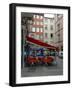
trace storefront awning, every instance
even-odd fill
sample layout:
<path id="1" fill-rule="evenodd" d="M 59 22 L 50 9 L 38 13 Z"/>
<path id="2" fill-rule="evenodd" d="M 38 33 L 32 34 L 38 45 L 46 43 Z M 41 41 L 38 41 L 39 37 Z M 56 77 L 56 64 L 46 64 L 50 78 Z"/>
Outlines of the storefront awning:
<path id="1" fill-rule="evenodd" d="M 41 41 L 27 36 L 27 41 L 31 43 L 33 43 L 40 46 L 44 47 L 49 49 L 58 50 L 58 48 L 49 44 L 45 43 Z"/>

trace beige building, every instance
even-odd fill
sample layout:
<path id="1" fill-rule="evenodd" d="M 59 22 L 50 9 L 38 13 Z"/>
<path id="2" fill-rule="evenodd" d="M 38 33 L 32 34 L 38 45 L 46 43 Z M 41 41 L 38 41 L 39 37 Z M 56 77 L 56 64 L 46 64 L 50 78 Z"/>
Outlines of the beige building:
<path id="1" fill-rule="evenodd" d="M 56 14 L 55 17 L 55 44 L 58 48 L 59 46 L 59 50 L 63 50 L 63 15 L 61 14 Z"/>
<path id="2" fill-rule="evenodd" d="M 46 17 L 44 17 L 44 42 L 49 43 L 47 44 L 55 45 L 55 22 L 54 17 L 50 18 Z"/>

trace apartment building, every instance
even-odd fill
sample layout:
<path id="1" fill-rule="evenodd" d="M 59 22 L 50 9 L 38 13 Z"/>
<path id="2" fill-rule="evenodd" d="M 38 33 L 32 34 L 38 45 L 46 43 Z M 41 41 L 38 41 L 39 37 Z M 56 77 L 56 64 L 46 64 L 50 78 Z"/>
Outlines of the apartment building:
<path id="1" fill-rule="evenodd" d="M 44 15 L 42 14 L 33 14 L 33 19 L 32 30 L 29 34 L 29 36 L 39 40 L 42 40 L 43 42 L 43 37 L 44 25 L 43 18 L 44 20 Z"/>
<path id="2" fill-rule="evenodd" d="M 55 17 L 55 44 L 58 48 L 59 46 L 59 50 L 63 50 L 63 15 L 61 14 L 56 14 Z"/>
<path id="3" fill-rule="evenodd" d="M 48 43 L 49 44 L 54 45 L 55 43 L 55 39 L 54 41 L 55 37 L 55 21 L 53 16 L 53 18 L 45 17 L 44 18 L 44 42 Z"/>

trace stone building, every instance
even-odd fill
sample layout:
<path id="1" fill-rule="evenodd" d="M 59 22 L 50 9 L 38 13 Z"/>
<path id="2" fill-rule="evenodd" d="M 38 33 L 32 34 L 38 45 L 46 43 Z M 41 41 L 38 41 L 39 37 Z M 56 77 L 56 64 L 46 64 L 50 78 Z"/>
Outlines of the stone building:
<path id="1" fill-rule="evenodd" d="M 43 40 L 43 35 L 44 27 L 43 29 L 44 24 L 43 20 L 44 18 L 43 14 L 33 14 L 33 21 L 32 30 L 29 34 L 29 36 L 39 40 Z"/>
<path id="2" fill-rule="evenodd" d="M 50 18 L 52 17 L 44 17 L 44 42 L 45 42 L 49 44 L 54 45 L 55 43 L 55 39 L 54 41 L 55 37 L 55 22 L 54 17 Z"/>
<path id="3" fill-rule="evenodd" d="M 61 14 L 56 14 L 55 17 L 55 45 L 60 48 L 59 49 L 61 52 L 63 49 L 63 15 Z"/>

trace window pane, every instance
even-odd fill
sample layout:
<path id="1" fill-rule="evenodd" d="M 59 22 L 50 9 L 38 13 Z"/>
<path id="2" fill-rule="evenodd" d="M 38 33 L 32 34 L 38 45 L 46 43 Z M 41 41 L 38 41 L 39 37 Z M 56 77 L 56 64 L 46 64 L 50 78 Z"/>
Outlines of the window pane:
<path id="1" fill-rule="evenodd" d="M 39 18 L 39 15 L 37 15 L 37 18 Z"/>
<path id="2" fill-rule="evenodd" d="M 47 33 L 45 33 L 45 38 L 47 38 Z"/>
<path id="3" fill-rule="evenodd" d="M 51 38 L 53 38 L 53 34 L 51 32 Z"/>
<path id="4" fill-rule="evenodd" d="M 38 20 L 37 22 L 36 22 L 38 26 L 39 24 Z"/>
<path id="5" fill-rule="evenodd" d="M 45 20 L 46 24 L 48 21 L 48 19 L 46 17 Z"/>
<path id="6" fill-rule="evenodd" d="M 44 29 L 40 28 L 40 32 L 43 32 L 43 30 Z"/>
<path id="7" fill-rule="evenodd" d="M 36 32 L 39 32 L 39 28 L 37 28 Z"/>
<path id="8" fill-rule="evenodd" d="M 60 30 L 60 24 L 58 24 L 57 27 L 58 30 Z"/>
<path id="9" fill-rule="evenodd" d="M 34 24 L 35 26 L 35 21 L 33 22 Z"/>
<path id="10" fill-rule="evenodd" d="M 41 25 L 43 25 L 43 22 L 41 22 Z"/>
<path id="11" fill-rule="evenodd" d="M 32 31 L 33 32 L 35 32 L 35 28 L 33 26 Z"/>
<path id="12" fill-rule="evenodd" d="M 43 39 L 43 35 L 40 35 L 39 38 L 41 41 Z"/>
<path id="13" fill-rule="evenodd" d="M 43 17 L 44 16 L 40 16 L 41 20 Z"/>
<path id="14" fill-rule="evenodd" d="M 53 19 L 50 19 L 51 24 L 53 21 Z"/>
<path id="15" fill-rule="evenodd" d="M 52 31 L 53 29 L 53 25 L 52 24 L 50 28 L 51 28 Z"/>
<path id="16" fill-rule="evenodd" d="M 35 18 L 36 15 L 32 16 Z"/>
<path id="17" fill-rule="evenodd" d="M 47 26 L 45 26 L 45 30 L 47 30 Z"/>

